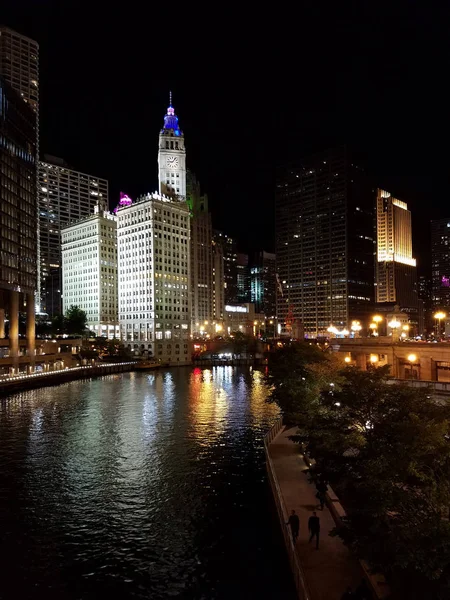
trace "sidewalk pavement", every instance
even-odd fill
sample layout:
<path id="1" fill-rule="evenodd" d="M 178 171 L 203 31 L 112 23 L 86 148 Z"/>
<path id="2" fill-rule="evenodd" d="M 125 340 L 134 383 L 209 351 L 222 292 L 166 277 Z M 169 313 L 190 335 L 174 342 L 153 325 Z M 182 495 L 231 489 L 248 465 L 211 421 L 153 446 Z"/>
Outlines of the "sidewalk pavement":
<path id="1" fill-rule="evenodd" d="M 298 429 L 293 428 L 280 432 L 269 446 L 269 453 L 288 514 L 295 510 L 300 520 L 300 531 L 296 546 L 299 559 L 303 569 L 312 600 L 340 600 L 343 593 L 350 585 L 354 590 L 363 578 L 363 573 L 358 561 L 353 558 L 339 537 L 330 537 L 329 533 L 335 525 L 334 521 L 327 507 L 322 511 L 315 495 L 316 491 L 315 485 L 309 483 L 305 472 L 307 468 L 299 451 L 299 446 L 289 440 L 288 436 L 295 434 Z M 308 520 L 315 509 L 321 525 L 319 551 L 315 546 L 315 539 L 309 544 Z"/>

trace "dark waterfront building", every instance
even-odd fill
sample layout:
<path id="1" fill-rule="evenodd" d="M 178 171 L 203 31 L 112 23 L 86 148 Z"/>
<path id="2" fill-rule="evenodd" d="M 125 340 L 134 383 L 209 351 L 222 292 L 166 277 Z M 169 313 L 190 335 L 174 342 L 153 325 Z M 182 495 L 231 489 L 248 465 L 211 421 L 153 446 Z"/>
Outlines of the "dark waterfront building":
<path id="1" fill-rule="evenodd" d="M 236 240 L 219 231 L 214 231 L 213 236 L 215 244 L 221 247 L 221 253 L 223 257 L 224 304 L 233 304 L 238 303 L 237 270 L 238 254 Z"/>
<path id="2" fill-rule="evenodd" d="M 306 337 L 327 336 L 327 329 L 331 326 L 341 329 L 350 327 L 352 319 L 366 323 L 374 302 L 374 193 L 365 172 L 349 157 L 345 146 L 320 153 L 279 170 L 277 180 L 276 213 L 276 247 L 277 269 L 280 286 L 277 301 L 277 316 L 283 332 L 287 333 L 295 325 L 303 330 Z"/>
<path id="3" fill-rule="evenodd" d="M 245 303 L 250 302 L 250 281 L 249 258 L 247 254 L 242 253 L 238 253 L 237 257 L 236 266 L 236 277 L 237 299 L 237 303 Z"/>
<path id="4" fill-rule="evenodd" d="M 250 269 L 251 302 L 255 304 L 255 310 L 259 313 L 263 313 L 268 318 L 274 318 L 276 315 L 276 254 L 261 251 L 254 255 Z"/>
<path id="5" fill-rule="evenodd" d="M 431 303 L 433 309 L 442 309 L 448 311 L 450 308 L 450 218 L 445 219 L 431 220 L 431 240 L 432 262 L 431 295 Z"/>
<path id="6" fill-rule="evenodd" d="M 188 170 L 186 178 L 186 198 L 191 214 L 191 250 L 190 254 L 191 266 L 191 332 L 195 334 L 199 333 L 205 322 L 210 323 L 215 317 L 214 305 L 213 262 L 212 229 L 211 213 L 208 208 L 208 196 L 200 192 L 200 185 L 196 178 L 195 174 Z"/>
<path id="7" fill-rule="evenodd" d="M 9 355 L 13 360 L 13 367 L 17 368 L 19 352 L 19 313 L 26 305 L 27 319 L 26 331 L 27 341 L 27 351 L 30 356 L 35 354 L 34 327 L 35 295 L 37 287 L 37 234 L 36 230 L 37 214 L 36 189 L 36 115 L 17 92 L 0 75 L 0 223 L 1 227 L 0 244 L 0 338 L 5 338 L 5 310 L 8 314 L 9 328 Z"/>

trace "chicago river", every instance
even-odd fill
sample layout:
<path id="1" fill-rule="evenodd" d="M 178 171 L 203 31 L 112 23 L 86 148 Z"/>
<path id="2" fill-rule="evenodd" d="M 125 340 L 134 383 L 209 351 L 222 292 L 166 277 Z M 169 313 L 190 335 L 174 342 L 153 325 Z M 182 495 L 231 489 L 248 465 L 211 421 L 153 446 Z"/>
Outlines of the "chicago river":
<path id="1" fill-rule="evenodd" d="M 262 436 L 278 417 L 278 408 L 266 402 L 267 393 L 262 372 L 248 368 L 217 367 L 210 369 L 183 367 L 146 373 L 125 373 L 14 394 L 0 402 L 0 522 L 3 552 L 1 598 L 93 599 L 110 595 L 122 598 L 184 598 L 189 599 L 294 598 L 291 576 L 265 472 Z"/>

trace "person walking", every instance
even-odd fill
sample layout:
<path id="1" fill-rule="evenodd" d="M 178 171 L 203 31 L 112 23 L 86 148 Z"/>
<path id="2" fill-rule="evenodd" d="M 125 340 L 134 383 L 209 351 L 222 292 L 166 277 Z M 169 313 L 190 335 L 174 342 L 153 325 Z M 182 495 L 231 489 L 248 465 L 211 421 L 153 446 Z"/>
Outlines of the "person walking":
<path id="1" fill-rule="evenodd" d="M 286 525 L 290 525 L 291 531 L 292 536 L 294 545 L 295 545 L 299 534 L 299 528 L 300 526 L 299 517 L 296 515 L 295 510 L 292 510 L 287 523 L 286 524 Z"/>
<path id="2" fill-rule="evenodd" d="M 326 493 L 328 489 L 328 487 L 324 481 L 320 479 L 316 485 L 317 490 L 316 497 L 318 498 L 320 505 L 322 511 L 323 511 L 325 502 L 326 500 Z"/>
<path id="3" fill-rule="evenodd" d="M 315 536 L 316 539 L 316 548 L 318 551 L 319 547 L 320 522 L 320 520 L 315 511 L 313 511 L 313 515 L 309 518 L 308 523 L 308 527 L 310 534 L 309 542 L 311 542 Z"/>

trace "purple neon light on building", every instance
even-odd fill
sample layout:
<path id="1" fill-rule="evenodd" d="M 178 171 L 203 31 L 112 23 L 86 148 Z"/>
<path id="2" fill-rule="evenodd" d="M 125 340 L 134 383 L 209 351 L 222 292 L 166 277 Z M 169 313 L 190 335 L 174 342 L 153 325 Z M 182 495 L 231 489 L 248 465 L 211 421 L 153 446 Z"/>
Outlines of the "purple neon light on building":
<path id="1" fill-rule="evenodd" d="M 119 203 L 114 210 L 114 214 L 116 214 L 119 208 L 127 207 L 131 205 L 133 201 L 132 200 L 128 195 L 123 193 L 124 192 L 120 192 L 120 196 Z"/>

